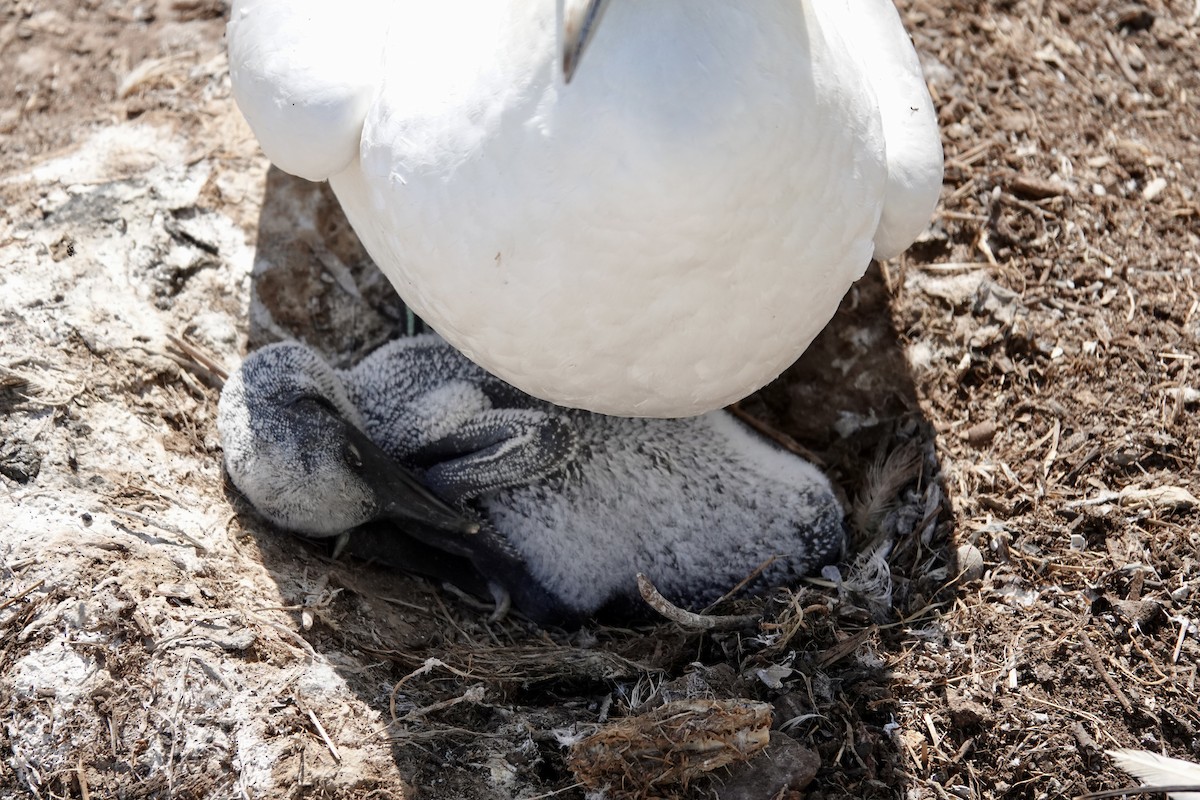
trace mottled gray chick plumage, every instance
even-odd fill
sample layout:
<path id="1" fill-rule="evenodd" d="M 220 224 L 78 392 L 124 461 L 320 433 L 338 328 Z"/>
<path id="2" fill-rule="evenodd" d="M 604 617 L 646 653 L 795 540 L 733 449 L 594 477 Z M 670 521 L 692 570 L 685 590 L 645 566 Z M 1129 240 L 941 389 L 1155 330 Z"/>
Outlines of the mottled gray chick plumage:
<path id="1" fill-rule="evenodd" d="M 636 596 L 636 574 L 644 571 L 667 598 L 690 607 L 709 604 L 772 556 L 778 557 L 755 583 L 757 587 L 785 584 L 839 557 L 844 542 L 843 513 L 827 479 L 813 465 L 766 442 L 723 411 L 685 419 L 620 418 L 557 407 L 529 397 L 473 364 L 435 335 L 390 341 L 349 371 L 334 371 L 304 345 L 283 342 L 251 354 L 223 392 L 218 422 L 231 478 L 256 507 L 284 527 L 323 536 L 381 516 L 349 463 L 326 456 L 341 447 L 278 423 L 249 425 L 251 418 L 276 418 L 283 399 L 313 394 L 398 462 L 415 471 L 433 492 L 455 508 L 478 514 L 482 530 L 465 534 L 448 521 L 438 531 L 417 513 L 406 517 L 422 541 L 468 556 L 483 575 L 510 590 L 517 606 L 538 619 L 578 617 Z M 285 504 L 271 498 L 271 493 L 286 494 Z"/>

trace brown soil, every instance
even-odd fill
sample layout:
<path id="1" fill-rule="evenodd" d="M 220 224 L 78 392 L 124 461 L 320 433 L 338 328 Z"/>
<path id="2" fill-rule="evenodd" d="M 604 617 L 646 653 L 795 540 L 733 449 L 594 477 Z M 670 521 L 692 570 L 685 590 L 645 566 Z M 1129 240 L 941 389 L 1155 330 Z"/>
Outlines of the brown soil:
<path id="1" fill-rule="evenodd" d="M 424 581 L 339 561 L 262 525 L 222 482 L 213 419 L 218 379 L 171 349 L 165 334 L 183 332 L 218 361 L 232 365 L 247 343 L 299 334 L 345 363 L 401 329 L 403 316 L 324 189 L 269 172 L 232 106 L 221 48 L 225 4 L 218 0 L 124 3 L 113 0 L 16 0 L 0 12 L 0 343 L 0 797 L 582 797 L 567 747 L 613 719 L 632 730 L 668 701 L 762 701 L 773 705 L 772 745 L 750 765 L 691 772 L 677 744 L 660 745 L 673 782 L 646 791 L 643 771 L 622 776 L 631 796 L 1007 798 L 1063 797 L 1133 783 L 1111 766 L 1103 750 L 1134 746 L 1200 761 L 1200 483 L 1197 479 L 1200 329 L 1200 6 L 1192 0 L 1114 6 L 1092 0 L 900 1 L 938 104 L 948 164 L 941 204 L 932 228 L 908 254 L 870 271 L 802 362 L 741 409 L 817 455 L 855 510 L 859 550 L 885 553 L 893 592 L 886 607 L 871 593 L 818 581 L 720 612 L 761 615 L 759 630 L 699 634 L 670 625 L 543 632 L 518 620 L 488 624 L 487 611 Z M 63 160 L 103 150 L 102 164 L 62 168 Z M 132 137 L 127 147 L 94 144 L 105 131 Z M 849 558 L 842 576 L 862 577 Z"/>

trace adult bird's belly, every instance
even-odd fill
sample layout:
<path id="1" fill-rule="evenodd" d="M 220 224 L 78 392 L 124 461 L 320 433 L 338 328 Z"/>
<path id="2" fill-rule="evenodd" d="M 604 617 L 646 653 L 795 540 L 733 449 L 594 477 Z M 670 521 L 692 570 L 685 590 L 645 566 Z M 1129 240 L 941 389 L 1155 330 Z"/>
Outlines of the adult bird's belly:
<path id="1" fill-rule="evenodd" d="M 687 3 L 613 2 L 571 86 L 563 87 L 555 62 L 557 29 L 553 3 L 509 0 L 480 11 L 478 3 L 439 4 L 418 29 L 391 33 L 384 82 L 364 125 L 359 159 L 331 180 L 353 226 L 405 300 L 444 337 L 483 367 L 525 391 L 560 404 L 620 415 L 683 416 L 702 413 L 739 399 L 774 378 L 804 351 L 869 262 L 884 196 L 885 152 L 877 103 L 838 36 L 827 37 L 798 0 L 738 4 L 722 0 L 691 0 Z"/>

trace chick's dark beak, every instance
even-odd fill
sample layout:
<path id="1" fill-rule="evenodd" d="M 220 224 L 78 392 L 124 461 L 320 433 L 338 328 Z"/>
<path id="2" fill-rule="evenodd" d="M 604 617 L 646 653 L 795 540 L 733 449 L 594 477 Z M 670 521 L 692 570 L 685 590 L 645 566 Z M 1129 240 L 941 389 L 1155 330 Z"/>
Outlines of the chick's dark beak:
<path id="1" fill-rule="evenodd" d="M 438 530 L 461 534 L 473 534 L 479 532 L 479 523 L 469 518 L 440 499 L 421 483 L 415 474 L 391 458 L 355 426 L 345 421 L 345 455 L 348 462 L 371 488 L 379 502 L 378 518 L 392 521 L 402 528 L 409 522 Z"/>

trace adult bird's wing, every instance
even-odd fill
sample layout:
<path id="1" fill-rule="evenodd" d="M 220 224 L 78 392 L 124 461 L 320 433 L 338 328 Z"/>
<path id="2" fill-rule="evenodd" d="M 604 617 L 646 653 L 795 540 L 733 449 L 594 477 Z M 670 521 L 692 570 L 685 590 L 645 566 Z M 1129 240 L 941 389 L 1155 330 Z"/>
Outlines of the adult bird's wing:
<path id="1" fill-rule="evenodd" d="M 829 29 L 839 35 L 862 69 L 864 77 L 876 96 L 885 138 L 888 175 L 883 212 L 874 238 L 876 259 L 890 259 L 906 249 L 926 227 L 939 198 L 943 174 L 943 154 L 936 113 L 916 51 L 892 0 L 820 0 L 811 6 Z"/>
<path id="2" fill-rule="evenodd" d="M 390 23 L 385 13 L 395 4 L 367 0 L 233 0 L 227 36 L 231 83 L 235 100 L 269 159 L 282 170 L 313 181 L 322 181 L 346 168 L 357 155 L 364 119 L 381 81 L 385 42 Z"/>

